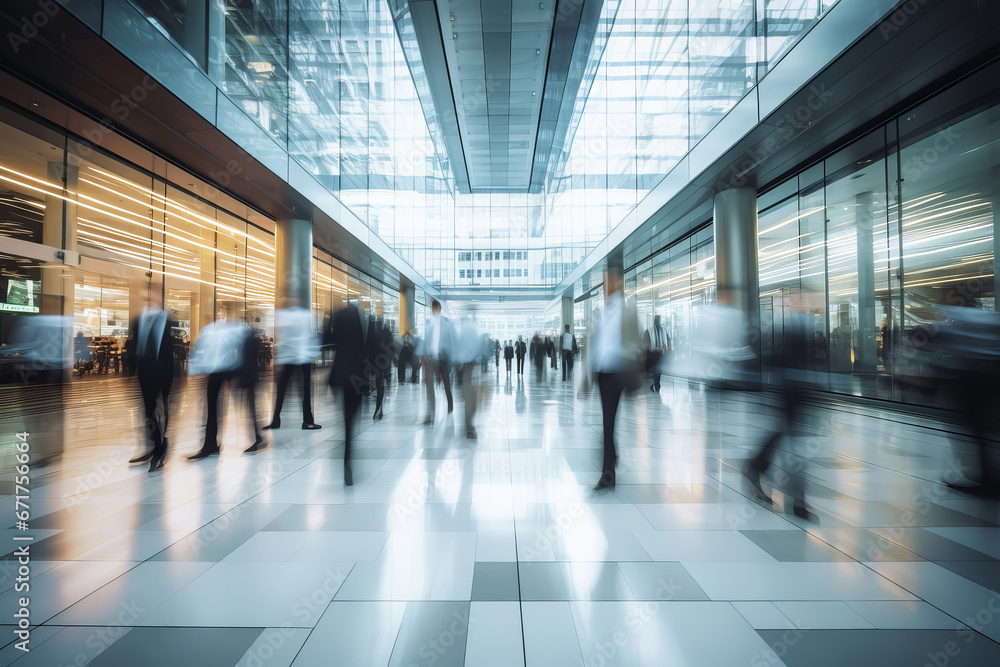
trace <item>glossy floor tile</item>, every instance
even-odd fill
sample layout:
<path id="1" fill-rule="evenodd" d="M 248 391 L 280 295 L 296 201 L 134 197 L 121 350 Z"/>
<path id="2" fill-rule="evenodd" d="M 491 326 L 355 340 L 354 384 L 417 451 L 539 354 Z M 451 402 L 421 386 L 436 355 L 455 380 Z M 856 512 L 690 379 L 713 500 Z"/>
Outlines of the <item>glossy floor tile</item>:
<path id="1" fill-rule="evenodd" d="M 270 432 L 271 446 L 251 456 L 239 452 L 246 435 L 227 422 L 221 455 L 194 463 L 183 458 L 198 448 L 203 417 L 197 383 L 180 380 L 171 430 L 173 449 L 162 474 L 126 464 L 139 436 L 124 402 L 65 406 L 74 445 L 59 462 L 36 471 L 32 555 L 32 652 L 15 648 L 9 616 L 0 665 L 156 665 L 264 667 L 462 665 L 489 667 L 824 665 L 1000 665 L 1000 513 L 995 502 L 960 495 L 938 482 L 948 463 L 947 422 L 829 400 L 807 408 L 816 445 L 808 460 L 788 451 L 762 481 L 774 504 L 758 502 L 741 471 L 769 430 L 772 399 L 765 394 L 717 393 L 680 381 L 623 399 L 618 424 L 618 487 L 594 493 L 601 466 L 601 410 L 596 392 L 581 395 L 552 371 L 510 380 L 492 368 L 477 378 L 488 394 L 477 419 L 478 440 L 465 440 L 460 391 L 451 416 L 441 406 L 434 424 L 425 427 L 423 385 L 391 385 L 381 422 L 372 422 L 369 398 L 362 405 L 352 463 L 355 485 L 343 486 L 343 416 L 328 389 L 317 380 L 314 406 L 319 432 L 289 427 Z M 1 529 L 7 546 L 0 555 L 0 606 L 13 610 L 19 596 L 13 520 Z M 795 516 L 779 478 L 787 468 L 803 486 L 810 517 Z M 134 386 L 99 379 L 102 392 L 134 391 Z M 270 406 L 270 387 L 262 385 L 261 406 Z"/>

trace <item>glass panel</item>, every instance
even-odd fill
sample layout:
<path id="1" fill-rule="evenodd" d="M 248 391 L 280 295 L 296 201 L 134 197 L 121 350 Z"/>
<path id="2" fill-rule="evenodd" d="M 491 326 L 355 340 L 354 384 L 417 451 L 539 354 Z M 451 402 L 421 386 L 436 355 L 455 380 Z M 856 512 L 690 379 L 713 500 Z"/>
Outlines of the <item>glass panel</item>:
<path id="1" fill-rule="evenodd" d="M 205 70 L 207 57 L 207 44 L 208 0 L 186 0 L 182 2 L 173 2 L 162 0 L 129 0 L 140 9 L 150 22 L 188 54 L 201 67 Z"/>

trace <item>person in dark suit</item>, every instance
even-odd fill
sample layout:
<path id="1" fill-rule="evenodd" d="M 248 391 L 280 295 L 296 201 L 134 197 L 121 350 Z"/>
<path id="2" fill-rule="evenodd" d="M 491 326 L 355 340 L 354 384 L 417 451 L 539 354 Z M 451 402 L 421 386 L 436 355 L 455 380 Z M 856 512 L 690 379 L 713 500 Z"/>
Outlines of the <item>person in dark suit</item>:
<path id="1" fill-rule="evenodd" d="M 493 341 L 494 350 L 495 364 L 497 369 L 499 370 L 499 362 L 500 358 L 501 346 L 499 339 Z M 508 363 L 508 372 L 510 369 Z"/>
<path id="2" fill-rule="evenodd" d="M 366 339 L 366 357 L 368 362 L 374 370 L 374 379 L 376 391 L 376 405 L 372 420 L 381 420 L 383 416 L 383 404 L 386 390 L 386 386 L 389 381 L 393 362 L 392 355 L 394 351 L 392 331 L 383 318 L 369 319 L 369 327 Z"/>
<path id="3" fill-rule="evenodd" d="M 661 324 L 661 315 L 654 315 L 653 327 L 644 332 L 642 341 L 646 356 L 646 366 L 653 378 L 653 383 L 649 389 L 654 392 L 659 392 L 661 388 L 659 363 L 670 350 L 670 338 Z"/>
<path id="4" fill-rule="evenodd" d="M 517 375 L 523 375 L 524 360 L 527 353 L 527 346 L 520 335 L 519 335 L 514 347 L 515 354 L 517 361 Z"/>
<path id="5" fill-rule="evenodd" d="M 367 386 L 365 344 L 362 320 L 359 309 L 353 303 L 336 312 L 331 319 L 331 340 L 335 350 L 334 360 L 329 379 L 329 386 L 335 390 L 339 390 L 342 396 L 345 422 L 344 479 L 346 486 L 353 486 L 353 478 L 350 466 L 350 449 L 355 419 L 362 401 L 362 396 Z"/>
<path id="6" fill-rule="evenodd" d="M 174 339 L 170 332 L 176 323 L 170 320 L 167 313 L 158 307 L 149 307 L 140 316 L 136 327 L 137 371 L 143 402 L 147 438 L 153 443 L 150 451 L 131 459 L 129 463 L 142 463 L 150 460 L 150 473 L 163 468 L 168 445 L 166 435 L 169 413 L 169 396 L 174 374 Z"/>
<path id="7" fill-rule="evenodd" d="M 514 348 L 511 341 L 508 339 L 504 348 L 504 357 L 506 364 L 506 369 L 508 376 L 511 372 L 512 368 L 512 361 L 515 355 L 514 352 Z"/>

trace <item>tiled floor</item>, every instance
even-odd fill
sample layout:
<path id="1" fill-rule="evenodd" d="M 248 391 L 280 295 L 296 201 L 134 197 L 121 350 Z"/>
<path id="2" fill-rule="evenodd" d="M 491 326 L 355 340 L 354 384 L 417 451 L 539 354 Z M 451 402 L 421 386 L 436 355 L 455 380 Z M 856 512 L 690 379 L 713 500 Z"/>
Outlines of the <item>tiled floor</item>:
<path id="1" fill-rule="evenodd" d="M 252 456 L 239 454 L 248 443 L 246 424 L 226 423 L 222 457 L 191 463 L 182 458 L 198 449 L 202 415 L 200 384 L 186 380 L 176 395 L 171 454 L 164 473 L 153 476 L 125 462 L 137 445 L 138 408 L 131 380 L 89 381 L 90 390 L 69 392 L 67 453 L 58 464 L 35 470 L 32 493 L 31 653 L 13 646 L 16 563 L 9 554 L 0 565 L 0 599 L 7 624 L 0 664 L 35 665 L 270 667 L 416 665 L 649 666 L 999 665 L 1000 646 L 1000 507 L 954 493 L 937 481 L 952 462 L 945 423 L 830 401 L 811 409 L 811 427 L 793 439 L 780 467 L 804 479 L 812 522 L 783 512 L 786 497 L 765 478 L 774 506 L 755 502 L 739 470 L 773 418 L 767 396 L 709 392 L 681 381 L 667 381 L 659 395 L 646 391 L 625 401 L 619 419 L 620 467 L 614 493 L 593 494 L 601 457 L 599 401 L 594 393 L 581 397 L 553 371 L 509 383 L 492 368 L 479 380 L 490 390 L 478 421 L 479 441 L 465 441 L 460 398 L 452 415 L 438 414 L 434 427 L 416 426 L 423 412 L 423 386 L 392 386 L 382 422 L 372 423 L 367 401 L 355 449 L 353 488 L 343 487 L 341 412 L 320 382 L 315 407 L 322 431 L 278 430 L 271 448 Z M 13 498 L 2 499 L 12 515 L 3 532 L 5 551 L 13 552 Z M 294 427 L 294 399 L 283 422 Z"/>

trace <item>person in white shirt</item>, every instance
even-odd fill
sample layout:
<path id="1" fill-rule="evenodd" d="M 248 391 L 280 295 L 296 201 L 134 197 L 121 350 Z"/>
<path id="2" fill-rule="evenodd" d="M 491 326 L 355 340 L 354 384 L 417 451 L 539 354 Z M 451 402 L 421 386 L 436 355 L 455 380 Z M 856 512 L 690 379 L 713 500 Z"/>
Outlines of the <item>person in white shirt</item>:
<path id="1" fill-rule="evenodd" d="M 626 302 L 622 293 L 623 282 L 621 271 L 610 266 L 605 275 L 605 305 L 602 325 L 596 332 L 592 352 L 587 356 L 591 371 L 596 374 L 602 403 L 604 454 L 601 479 L 595 487 L 597 491 L 615 486 L 617 454 L 614 438 L 615 421 L 621 396 L 624 391 L 637 389 L 642 384 L 639 368 L 639 337 L 636 310 L 633 302 Z"/>
<path id="2" fill-rule="evenodd" d="M 433 423 L 435 408 L 435 377 L 439 377 L 444 387 L 447 400 L 449 414 L 453 412 L 453 400 L 450 379 L 450 351 L 452 347 L 452 332 L 450 323 L 441 315 L 442 305 L 436 299 L 432 303 L 432 317 L 427 320 L 421 354 L 427 401 L 427 416 L 423 424 L 428 425 Z"/>
<path id="3" fill-rule="evenodd" d="M 571 370 L 576 346 L 575 336 L 570 331 L 570 325 L 566 324 L 564 333 L 561 338 L 561 344 L 563 371 L 563 381 L 567 380 L 569 370 Z"/>
<path id="4" fill-rule="evenodd" d="M 309 310 L 294 304 L 293 306 L 275 311 L 275 328 L 276 332 L 275 353 L 275 365 L 281 367 L 276 376 L 276 399 L 271 423 L 265 429 L 280 429 L 280 416 L 286 391 L 293 372 L 299 373 L 302 380 L 302 397 L 303 419 L 301 429 L 306 430 L 321 429 L 320 425 L 314 423 L 311 403 L 312 383 L 311 379 L 312 365 L 318 356 L 320 351 L 317 338 L 312 329 L 312 316 Z"/>

